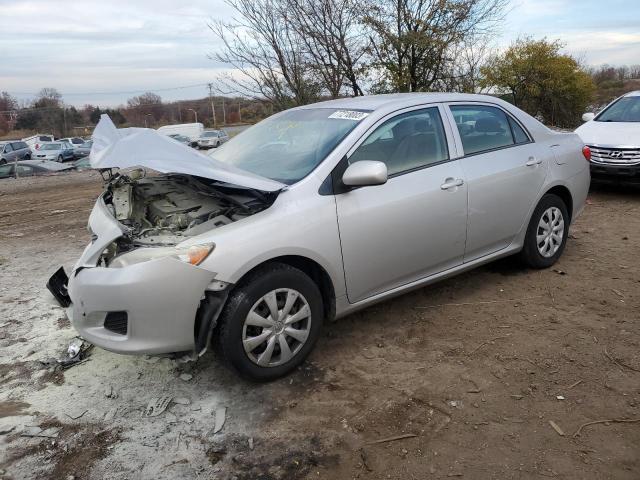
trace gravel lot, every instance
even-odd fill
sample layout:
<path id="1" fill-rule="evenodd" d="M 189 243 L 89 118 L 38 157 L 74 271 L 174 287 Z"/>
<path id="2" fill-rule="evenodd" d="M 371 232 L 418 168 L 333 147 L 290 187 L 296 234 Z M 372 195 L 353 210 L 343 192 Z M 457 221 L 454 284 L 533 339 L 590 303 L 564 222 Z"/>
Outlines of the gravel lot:
<path id="1" fill-rule="evenodd" d="M 87 242 L 86 219 L 102 182 L 97 172 L 86 172 L 50 177 L 0 181 L 0 478 L 77 479 L 199 478 L 242 479 L 414 479 L 459 477 L 472 479 L 585 478 L 639 479 L 640 475 L 640 423 L 619 420 L 640 420 L 640 189 L 593 188 L 586 211 L 572 229 L 565 255 L 553 269 L 531 272 L 510 258 L 374 307 L 327 326 L 315 351 L 298 373 L 268 385 L 249 385 L 218 365 L 212 352 L 196 363 L 183 364 L 167 359 L 121 356 L 94 348 L 88 361 L 61 372 L 46 363 L 63 355 L 74 334 L 62 310 L 44 301 L 45 280 L 60 264 L 71 265 Z M 163 395 L 174 399 L 165 412 L 154 417 L 144 415 L 149 401 Z M 221 432 L 213 432 L 223 413 L 227 412 Z M 612 420 L 582 427 L 583 423 Z M 405 435 L 392 441 L 374 442 Z"/>

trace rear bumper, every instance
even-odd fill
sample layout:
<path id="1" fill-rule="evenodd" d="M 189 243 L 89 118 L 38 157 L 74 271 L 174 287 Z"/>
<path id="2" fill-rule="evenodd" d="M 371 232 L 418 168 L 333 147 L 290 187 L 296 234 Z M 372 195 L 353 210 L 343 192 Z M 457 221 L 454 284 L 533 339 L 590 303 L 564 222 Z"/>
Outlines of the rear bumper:
<path id="1" fill-rule="evenodd" d="M 635 183 L 640 184 L 640 164 L 634 165 L 610 165 L 591 162 L 590 167 L 592 179 L 597 180 L 618 182 Z"/>
<path id="2" fill-rule="evenodd" d="M 190 351 L 195 349 L 195 324 L 196 314 L 205 291 L 215 274 L 172 258 L 163 258 L 120 268 L 81 268 L 71 275 L 68 284 L 69 305 L 67 312 L 73 326 L 84 339 L 100 347 L 117 353 L 132 354 L 154 354 Z M 57 271 L 50 282 L 55 286 Z"/>

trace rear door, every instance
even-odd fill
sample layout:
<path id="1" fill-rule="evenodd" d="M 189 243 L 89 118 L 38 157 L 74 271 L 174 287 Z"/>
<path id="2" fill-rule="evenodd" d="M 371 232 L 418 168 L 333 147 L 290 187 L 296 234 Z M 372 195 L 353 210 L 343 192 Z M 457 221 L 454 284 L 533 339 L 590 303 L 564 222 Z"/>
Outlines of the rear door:
<path id="1" fill-rule="evenodd" d="M 491 104 L 457 103 L 449 105 L 452 123 L 457 129 L 457 140 L 464 154 L 459 160 L 467 182 L 469 199 L 466 247 L 464 257 L 465 263 L 508 247 L 526 222 L 546 178 L 550 152 L 534 142 L 533 138 L 515 118 L 499 107 Z"/>
<path id="2" fill-rule="evenodd" d="M 348 299 L 353 303 L 459 265 L 463 259 L 466 230 L 467 193 L 459 162 L 455 159 L 455 145 L 449 144 L 439 106 L 399 112 L 379 122 L 350 153 L 346 161 L 352 163 L 363 160 L 381 161 L 387 165 L 389 178 L 386 184 L 352 189 L 335 195 Z"/>

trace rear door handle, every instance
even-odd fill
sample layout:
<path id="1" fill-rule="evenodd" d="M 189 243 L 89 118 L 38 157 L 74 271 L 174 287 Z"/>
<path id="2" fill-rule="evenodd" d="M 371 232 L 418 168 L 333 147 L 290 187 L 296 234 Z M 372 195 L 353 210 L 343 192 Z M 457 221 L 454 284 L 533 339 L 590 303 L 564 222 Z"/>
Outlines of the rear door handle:
<path id="1" fill-rule="evenodd" d="M 529 157 L 529 159 L 526 163 L 525 165 L 528 166 L 533 166 L 542 163 L 542 160 L 534 157 Z"/>
<path id="2" fill-rule="evenodd" d="M 463 185 L 464 183 L 462 179 L 459 179 L 447 178 L 443 184 L 439 187 L 443 190 L 446 190 L 454 187 L 458 187 Z"/>

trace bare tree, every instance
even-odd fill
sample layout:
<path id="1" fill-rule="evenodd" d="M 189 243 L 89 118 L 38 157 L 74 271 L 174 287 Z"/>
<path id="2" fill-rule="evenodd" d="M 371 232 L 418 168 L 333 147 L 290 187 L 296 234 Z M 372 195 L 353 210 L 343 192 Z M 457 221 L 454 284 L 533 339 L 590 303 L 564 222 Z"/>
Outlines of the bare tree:
<path id="1" fill-rule="evenodd" d="M 215 59 L 232 66 L 241 74 L 242 78 L 227 76 L 224 82 L 227 87 L 236 92 L 258 98 L 265 98 L 271 102 L 279 109 L 309 103 L 317 98 L 321 87 L 311 71 L 307 62 L 305 43 L 288 19 L 286 12 L 286 0 L 225 0 L 240 16 L 231 22 L 216 21 L 209 25 L 214 34 L 223 41 L 224 49 L 210 56 Z"/>
<path id="2" fill-rule="evenodd" d="M 392 0 L 376 2 L 366 20 L 371 29 L 370 42 L 373 53 L 373 61 L 381 76 L 378 89 L 389 91 L 423 91 L 445 87 L 457 60 L 455 55 L 457 47 L 466 42 L 488 36 L 495 32 L 499 22 L 503 17 L 508 0 Z"/>
<path id="3" fill-rule="evenodd" d="M 360 78 L 367 69 L 363 62 L 366 50 L 366 34 L 363 30 L 362 15 L 366 2 L 353 0 L 288 0 L 285 14 L 287 21 L 291 21 L 305 43 L 311 66 L 322 78 L 323 85 L 333 99 L 342 95 L 345 86 L 351 96 L 362 96 L 363 92 L 360 83 Z"/>

